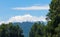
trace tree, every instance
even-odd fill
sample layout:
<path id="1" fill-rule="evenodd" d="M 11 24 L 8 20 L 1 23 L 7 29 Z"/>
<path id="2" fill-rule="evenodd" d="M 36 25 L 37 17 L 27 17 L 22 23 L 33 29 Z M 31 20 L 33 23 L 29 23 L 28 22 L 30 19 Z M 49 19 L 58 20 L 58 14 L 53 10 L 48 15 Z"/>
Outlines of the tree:
<path id="1" fill-rule="evenodd" d="M 0 27 L 0 37 L 24 37 L 22 29 L 17 25 L 13 25 L 13 23 L 8 23 L 10 24 L 1 24 Z"/>
<path id="2" fill-rule="evenodd" d="M 39 23 L 34 23 L 34 25 L 32 27 L 30 32 L 29 33 L 29 37 L 43 37 L 44 35 L 44 23 L 43 25 L 40 21 Z"/>
<path id="3" fill-rule="evenodd" d="M 49 33 L 50 37 L 57 37 L 57 33 L 58 35 L 60 32 L 58 34 L 57 31 L 58 33 L 57 29 L 59 28 L 60 21 L 60 0 L 52 0 L 52 3 L 51 1 L 49 12 L 47 16 L 52 20 L 48 22 L 48 28 L 47 26 L 48 30 L 47 28 L 48 31 L 48 35 Z M 59 29 L 59 30 L 60 30 L 60 29 Z"/>

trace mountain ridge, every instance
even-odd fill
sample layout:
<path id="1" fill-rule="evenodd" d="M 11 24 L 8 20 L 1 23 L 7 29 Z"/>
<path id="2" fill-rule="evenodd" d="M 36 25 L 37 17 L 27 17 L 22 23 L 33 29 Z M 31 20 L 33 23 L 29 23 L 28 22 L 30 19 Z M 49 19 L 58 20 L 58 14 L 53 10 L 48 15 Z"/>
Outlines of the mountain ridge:
<path id="1" fill-rule="evenodd" d="M 29 33 L 29 32 L 31 28 L 34 23 L 35 22 L 21 22 L 23 23 L 19 22 L 15 22 L 12 24 L 17 25 L 19 25 L 22 29 L 25 37 L 28 37 Z"/>

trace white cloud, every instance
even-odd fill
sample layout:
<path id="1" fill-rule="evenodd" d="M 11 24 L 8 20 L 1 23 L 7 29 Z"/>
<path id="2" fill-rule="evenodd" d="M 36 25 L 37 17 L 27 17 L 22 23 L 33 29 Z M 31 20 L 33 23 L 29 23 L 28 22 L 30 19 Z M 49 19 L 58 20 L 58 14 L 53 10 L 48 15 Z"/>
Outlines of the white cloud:
<path id="1" fill-rule="evenodd" d="M 4 24 L 4 21 L 0 21 L 0 26 L 3 22 Z"/>
<path id="2" fill-rule="evenodd" d="M 26 15 L 20 16 L 16 16 L 12 17 L 7 21 L 10 22 L 23 22 L 27 21 L 31 22 L 42 21 L 46 21 L 45 18 L 47 17 L 39 16 L 41 17 L 32 16 L 28 14 Z"/>
<path id="3" fill-rule="evenodd" d="M 25 7 L 21 7 L 11 8 L 14 10 L 48 10 L 49 8 L 49 6 L 47 5 L 45 6 L 37 6 Z"/>
<path id="4" fill-rule="evenodd" d="M 0 24 L 4 23 L 15 22 L 27 22 L 25 21 L 32 22 L 41 21 L 46 22 L 46 18 L 45 20 L 46 17 L 40 16 L 41 17 L 33 16 L 32 16 L 28 14 L 21 16 L 15 16 L 8 19 L 10 20 L 6 21 L 1 21 Z"/>

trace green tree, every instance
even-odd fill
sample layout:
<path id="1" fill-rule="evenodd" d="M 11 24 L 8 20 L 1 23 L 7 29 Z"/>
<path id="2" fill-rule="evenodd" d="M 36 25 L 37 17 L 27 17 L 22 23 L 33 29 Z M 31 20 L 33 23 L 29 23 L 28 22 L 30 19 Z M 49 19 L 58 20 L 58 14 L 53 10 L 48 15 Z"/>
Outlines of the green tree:
<path id="1" fill-rule="evenodd" d="M 44 24 L 43 24 L 39 22 L 40 23 L 34 23 L 34 25 L 32 27 L 30 32 L 29 33 L 29 37 L 43 37 L 44 35 Z"/>
<path id="2" fill-rule="evenodd" d="M 10 23 L 8 24 L 1 24 L 0 27 L 0 37 L 24 37 L 22 29 L 17 25 L 12 24 L 14 23 Z"/>
<path id="3" fill-rule="evenodd" d="M 59 28 L 60 20 L 60 0 L 52 0 L 50 6 L 49 12 L 47 16 L 49 16 L 47 17 L 51 19 L 51 21 L 49 21 L 47 27 L 48 25 L 47 29 L 48 33 L 47 31 L 48 35 L 50 35 L 50 37 L 55 37 L 60 36 L 58 34 L 60 33 L 59 31 L 60 29 L 59 30 L 60 26 Z M 59 33 L 57 33 L 58 31 Z M 58 29 L 58 30 L 57 31 L 57 29 Z"/>

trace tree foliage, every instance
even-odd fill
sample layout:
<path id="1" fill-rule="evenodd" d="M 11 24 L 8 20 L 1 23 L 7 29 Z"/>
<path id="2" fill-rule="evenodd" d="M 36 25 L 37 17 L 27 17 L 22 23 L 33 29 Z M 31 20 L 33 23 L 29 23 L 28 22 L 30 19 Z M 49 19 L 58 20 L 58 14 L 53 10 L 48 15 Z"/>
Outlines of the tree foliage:
<path id="1" fill-rule="evenodd" d="M 24 37 L 23 34 L 23 32 L 21 28 L 17 25 L 14 25 L 11 23 L 7 24 L 1 24 L 0 27 L 0 37 Z"/>
<path id="2" fill-rule="evenodd" d="M 50 35 L 50 37 L 60 37 L 59 33 L 60 35 L 60 28 L 59 30 L 60 26 L 60 0 L 52 0 L 51 4 L 50 5 L 50 10 L 48 11 L 50 11 L 47 16 L 52 20 L 49 22 L 48 21 L 48 26 L 47 24 L 48 27 L 48 31 L 50 32 L 48 32 Z"/>
<path id="3" fill-rule="evenodd" d="M 29 33 L 29 37 L 43 37 L 44 35 L 44 30 L 45 32 L 44 27 L 45 27 L 44 24 L 43 25 L 40 21 L 39 23 L 34 23 L 34 25 L 32 27 L 30 32 Z"/>

